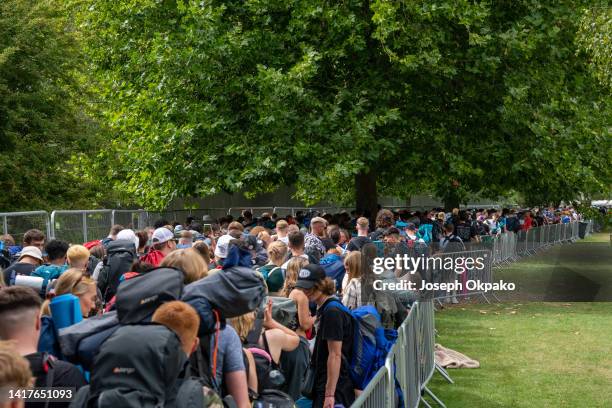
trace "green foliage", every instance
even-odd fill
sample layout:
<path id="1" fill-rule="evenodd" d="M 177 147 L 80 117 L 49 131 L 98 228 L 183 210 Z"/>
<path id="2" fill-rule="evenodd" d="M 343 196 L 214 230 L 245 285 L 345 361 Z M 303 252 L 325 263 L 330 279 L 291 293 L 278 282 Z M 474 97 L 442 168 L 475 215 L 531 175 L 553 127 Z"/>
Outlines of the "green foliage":
<path id="1" fill-rule="evenodd" d="M 70 207 L 95 203 L 96 193 L 70 173 L 71 166 L 67 164 L 72 155 L 91 148 L 91 136 L 95 131 L 95 124 L 83 111 L 79 105 L 83 95 L 83 77 L 79 74 L 78 65 L 82 57 L 61 11 L 61 2 L 50 0 L 3 0 L 0 4 L 0 183 L 2 193 L 0 197 L 0 210 L 5 211 L 20 209 L 48 209 L 55 206 Z"/>
<path id="2" fill-rule="evenodd" d="M 578 41 L 582 48 L 589 53 L 591 57 L 590 66 L 594 70 L 597 77 L 602 84 L 612 89 L 612 9 L 606 0 L 597 5 L 593 5 L 584 10 L 578 34 Z"/>
<path id="3" fill-rule="evenodd" d="M 440 0 L 395 0 L 324 2 L 311 0 L 189 1 L 167 0 L 73 1 L 74 18 L 83 37 L 105 124 L 109 124 L 108 141 L 95 157 L 82 156 L 79 163 L 90 181 L 103 180 L 147 207 L 164 207 L 174 198 L 243 190 L 250 194 L 274 190 L 281 184 L 295 184 L 297 197 L 309 204 L 322 199 L 347 202 L 353 201 L 355 174 L 375 171 L 380 193 L 403 197 L 415 192 L 431 191 L 448 200 L 463 200 L 470 192 L 493 198 L 518 190 L 531 202 L 570 200 L 578 194 L 610 190 L 612 144 L 609 133 L 610 93 L 601 89 L 575 42 L 584 1 L 545 2 L 530 0 L 503 2 Z"/>

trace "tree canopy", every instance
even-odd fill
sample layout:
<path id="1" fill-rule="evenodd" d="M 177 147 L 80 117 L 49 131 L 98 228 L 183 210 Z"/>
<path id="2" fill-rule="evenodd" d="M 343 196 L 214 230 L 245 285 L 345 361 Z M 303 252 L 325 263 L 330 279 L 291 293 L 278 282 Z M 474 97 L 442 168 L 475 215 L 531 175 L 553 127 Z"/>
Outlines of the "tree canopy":
<path id="1" fill-rule="evenodd" d="M 203 196 L 223 191 L 267 192 L 282 184 L 296 185 L 298 198 L 309 204 L 324 199 L 349 203 L 357 197 L 359 206 L 372 208 L 379 193 L 402 197 L 429 190 L 453 206 L 472 192 L 491 198 L 517 190 L 533 203 L 573 199 L 580 195 L 611 190 L 610 93 L 592 67 L 577 35 L 588 1 L 547 2 L 531 0 L 504 2 L 440 0 L 349 0 L 337 3 L 308 0 L 193 1 L 163 0 L 72 2 L 92 75 L 107 141 L 95 157 L 81 156 L 81 170 L 91 181 L 102 180 L 148 207 L 163 207 L 176 197 Z M 596 66 L 606 65 L 604 57 L 594 60 Z"/>
<path id="2" fill-rule="evenodd" d="M 0 184 L 3 194 L 0 194 L 0 208 L 4 211 L 16 209 L 48 209 L 52 206 L 61 206 L 65 208 L 81 205 L 93 205 L 98 198 L 110 192 L 96 192 L 71 171 L 70 159 L 75 154 L 92 148 L 96 124 L 83 108 L 83 81 L 82 72 L 79 68 L 82 56 L 74 36 L 70 31 L 60 2 L 49 0 L 3 0 L 0 4 Z"/>

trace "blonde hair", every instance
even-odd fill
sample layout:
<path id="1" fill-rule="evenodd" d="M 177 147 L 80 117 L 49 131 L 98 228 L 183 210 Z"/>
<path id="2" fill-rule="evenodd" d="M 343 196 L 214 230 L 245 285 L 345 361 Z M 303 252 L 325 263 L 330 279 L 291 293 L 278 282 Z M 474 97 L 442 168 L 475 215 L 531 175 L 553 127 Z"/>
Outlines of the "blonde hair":
<path id="1" fill-rule="evenodd" d="M 88 260 L 90 255 L 90 251 L 82 245 L 73 245 L 68 248 L 66 255 L 68 260 L 68 263 L 72 266 Z"/>
<path id="2" fill-rule="evenodd" d="M 175 332 L 180 339 L 183 345 L 189 347 L 198 335 L 200 320 L 199 316 L 193 307 L 186 303 L 181 301 L 171 301 L 161 305 L 154 313 L 152 318 L 152 322 L 158 323 L 162 324 Z"/>
<path id="3" fill-rule="evenodd" d="M 362 274 L 361 267 L 361 259 L 362 255 L 360 251 L 351 251 L 345 258 L 344 263 L 346 267 L 346 271 L 349 279 L 357 278 L 361 278 Z"/>
<path id="4" fill-rule="evenodd" d="M 79 297 L 87 293 L 92 286 L 96 287 L 96 282 L 91 278 L 85 275 L 85 274 L 82 270 L 75 268 L 71 268 L 61 274 L 61 275 L 57 281 L 54 290 L 55 296 L 57 296 L 71 293 L 76 296 Z M 49 305 L 50 301 L 46 300 L 42 306 L 42 315 L 51 315 Z"/>
<path id="5" fill-rule="evenodd" d="M 0 371 L 0 389 L 7 388 L 25 388 L 33 385 L 33 377 L 30 368 L 29 362 L 16 351 L 14 341 L 0 341 L 0 367 L 3 367 Z M 5 402 L 0 399 L 0 403 Z"/>
<path id="6" fill-rule="evenodd" d="M 187 249 L 180 249 L 170 252 L 161 262 L 160 266 L 173 267 L 181 270 L 184 275 L 184 283 L 189 284 L 207 276 L 208 272 L 208 268 L 202 256 L 194 248 L 189 248 Z"/>
<path id="7" fill-rule="evenodd" d="M 235 330 L 244 344 L 249 333 L 252 329 L 256 318 L 255 312 L 249 312 L 240 316 L 229 319 L 230 324 Z"/>
<path id="8" fill-rule="evenodd" d="M 269 259 L 275 264 L 280 263 L 282 264 L 286 256 L 288 250 L 287 246 L 284 242 L 280 241 L 273 241 L 268 247 L 267 251 Z"/>
<path id="9" fill-rule="evenodd" d="M 295 287 L 296 282 L 298 278 L 299 271 L 305 266 L 309 263 L 307 259 L 300 257 L 295 257 L 290 260 L 287 266 L 287 268 L 284 285 L 280 292 L 281 296 L 288 297 L 291 292 Z"/>

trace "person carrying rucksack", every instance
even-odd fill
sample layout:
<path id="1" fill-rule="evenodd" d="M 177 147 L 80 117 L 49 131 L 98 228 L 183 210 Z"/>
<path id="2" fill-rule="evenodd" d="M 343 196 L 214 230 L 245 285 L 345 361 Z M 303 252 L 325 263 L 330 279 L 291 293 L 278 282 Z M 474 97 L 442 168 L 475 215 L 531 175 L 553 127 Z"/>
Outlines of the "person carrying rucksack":
<path id="1" fill-rule="evenodd" d="M 69 246 L 67 242 L 60 240 L 51 240 L 46 244 L 45 249 L 47 256 L 49 262 L 37 268 L 32 272 L 31 276 L 40 277 L 44 279 L 40 294 L 44 298 L 48 284 L 55 279 L 58 279 L 61 274 L 68 269 L 68 265 L 66 263 L 67 258 L 66 257 Z"/>
<path id="2" fill-rule="evenodd" d="M 340 254 L 336 242 L 330 238 L 324 238 L 322 241 L 325 247 L 326 253 L 319 263 L 323 268 L 327 276 L 331 278 L 335 281 L 337 291 L 340 291 L 342 287 L 342 281 L 345 275 L 345 270 L 342 256 Z M 335 234 L 339 236 L 338 230 L 334 230 Z"/>
<path id="3" fill-rule="evenodd" d="M 9 286 L 14 285 L 17 276 L 22 275 L 28 276 L 37 268 L 42 265 L 43 261 L 42 252 L 38 247 L 30 246 L 26 246 L 21 251 L 17 262 L 13 264 L 2 272 L 3 274 L 5 284 Z"/>
<path id="4" fill-rule="evenodd" d="M 354 335 L 353 317 L 343 309 L 335 307 L 328 307 L 331 302 L 339 302 L 333 295 L 335 291 L 335 282 L 330 278 L 326 277 L 324 270 L 320 265 L 309 264 L 305 266 L 299 273 L 296 287 L 302 289 L 310 301 L 317 303 L 317 332 L 311 365 L 311 371 L 308 375 L 307 380 L 312 379 L 312 389 L 304 392 L 310 391 L 314 408 L 333 408 L 338 403 L 348 408 L 355 400 L 354 386 L 349 373 L 349 365 L 352 355 Z"/>
<path id="5" fill-rule="evenodd" d="M 16 351 L 28 360 L 30 368 L 35 379 L 34 387 L 74 387 L 78 389 L 85 385 L 86 381 L 77 367 L 67 362 L 58 360 L 49 354 L 37 351 L 41 327 L 39 316 L 42 301 L 39 296 L 33 289 L 20 286 L 15 286 L 0 289 L 0 340 L 10 340 L 14 341 Z M 48 403 L 48 408 L 62 408 L 70 406 L 70 401 L 65 402 L 52 402 Z M 28 402 L 25 407 L 45 407 L 45 402 Z"/>

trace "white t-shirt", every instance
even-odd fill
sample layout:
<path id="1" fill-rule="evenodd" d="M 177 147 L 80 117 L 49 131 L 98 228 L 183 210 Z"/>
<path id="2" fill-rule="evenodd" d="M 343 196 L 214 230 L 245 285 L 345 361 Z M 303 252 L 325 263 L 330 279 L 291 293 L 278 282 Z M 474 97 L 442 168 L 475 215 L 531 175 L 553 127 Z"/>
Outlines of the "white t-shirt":
<path id="1" fill-rule="evenodd" d="M 281 266 L 282 269 L 287 270 L 288 265 L 292 258 L 293 259 L 296 257 L 292 257 Z M 302 258 L 309 260 L 308 255 L 304 254 L 298 256 Z"/>

